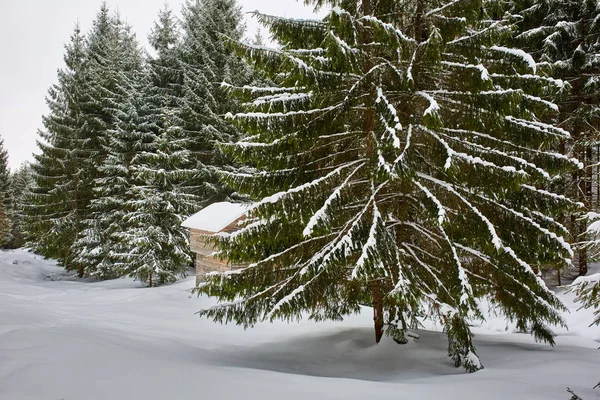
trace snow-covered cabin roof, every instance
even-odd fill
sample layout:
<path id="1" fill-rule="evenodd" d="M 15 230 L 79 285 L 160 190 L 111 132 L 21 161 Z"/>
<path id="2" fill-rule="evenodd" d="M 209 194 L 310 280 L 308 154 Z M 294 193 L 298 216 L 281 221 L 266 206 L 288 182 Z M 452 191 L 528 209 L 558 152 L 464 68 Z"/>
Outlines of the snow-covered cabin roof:
<path id="1" fill-rule="evenodd" d="M 246 211 L 250 208 L 249 204 L 234 203 L 226 202 L 217 202 L 219 203 L 214 203 L 204 208 L 195 214 L 183 221 L 182 226 L 187 228 L 196 229 L 208 232 L 219 232 L 224 229 L 236 220 L 244 215 Z"/>

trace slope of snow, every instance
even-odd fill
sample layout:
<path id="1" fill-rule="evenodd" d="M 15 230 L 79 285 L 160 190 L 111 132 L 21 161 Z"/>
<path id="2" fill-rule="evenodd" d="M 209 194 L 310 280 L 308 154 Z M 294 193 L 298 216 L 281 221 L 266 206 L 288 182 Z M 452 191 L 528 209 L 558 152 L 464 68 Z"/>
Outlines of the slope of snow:
<path id="1" fill-rule="evenodd" d="M 225 228 L 237 219 L 241 217 L 251 206 L 241 203 L 219 202 L 211 204 L 185 220 L 182 224 L 183 227 L 197 229 L 209 232 L 219 232 Z"/>
<path id="2" fill-rule="evenodd" d="M 585 399 L 600 399 L 600 391 L 591 389 L 600 378 L 600 328 L 588 328 L 590 315 L 578 313 L 570 295 L 560 294 L 572 312 L 566 317 L 571 330 L 557 330 L 557 346 L 553 348 L 533 341 L 530 335 L 515 333 L 500 320 L 492 318 L 475 329 L 475 343 L 486 369 L 471 375 L 454 368 L 446 354 L 446 340 L 443 334 L 434 330 L 420 332 L 421 338 L 401 347 L 388 338 L 375 346 L 370 309 L 341 322 L 283 324 L 263 324 L 247 331 L 235 326 L 224 326 L 196 317 L 193 312 L 213 304 L 214 300 L 189 295 L 195 279 L 190 278 L 168 286 L 150 289 L 128 279 L 103 282 L 79 281 L 49 261 L 23 251 L 0 252 L 0 399 L 128 399 L 241 399 L 394 399 L 568 399 L 565 387 L 569 386 Z"/>

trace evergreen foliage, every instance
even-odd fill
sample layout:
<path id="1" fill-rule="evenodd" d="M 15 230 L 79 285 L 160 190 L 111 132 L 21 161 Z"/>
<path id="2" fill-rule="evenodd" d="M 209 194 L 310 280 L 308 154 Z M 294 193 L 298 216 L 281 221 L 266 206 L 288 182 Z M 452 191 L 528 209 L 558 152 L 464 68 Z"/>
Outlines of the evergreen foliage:
<path id="1" fill-rule="evenodd" d="M 180 85 L 180 75 L 176 56 L 177 34 L 173 17 L 167 8 L 160 12 L 158 20 L 149 39 L 156 56 L 147 61 L 144 79 L 140 79 L 139 91 L 131 100 L 134 108 L 129 115 L 135 115 L 133 122 L 127 125 L 117 134 L 117 138 L 123 138 L 122 143 L 130 143 L 128 154 L 132 157 L 117 164 L 126 166 L 129 177 L 126 186 L 119 232 L 114 235 L 118 241 L 115 268 L 119 269 L 121 275 L 128 274 L 152 286 L 175 281 L 177 277 L 185 275 L 187 266 L 191 261 L 187 231 L 181 227 L 181 222 L 196 210 L 197 198 L 188 192 L 189 188 L 184 184 L 193 178 L 195 171 L 186 168 L 190 165 L 190 153 L 187 140 L 175 115 L 177 110 L 177 97 Z"/>
<path id="2" fill-rule="evenodd" d="M 532 54 L 540 68 L 547 70 L 553 77 L 564 81 L 564 88 L 555 101 L 560 110 L 556 124 L 572 133 L 572 137 L 559 145 L 562 152 L 576 157 L 584 163 L 584 168 L 565 176 L 558 189 L 562 193 L 581 203 L 589 210 L 596 210 L 600 204 L 600 192 L 598 192 L 600 148 L 600 3 L 595 0 L 519 0 L 511 3 L 518 23 L 516 41 L 519 46 Z M 586 225 L 579 212 L 570 215 L 567 222 L 574 240 L 579 242 L 586 229 Z M 587 253 L 582 248 L 578 253 L 577 262 L 580 276 L 587 273 Z"/>
<path id="3" fill-rule="evenodd" d="M 588 276 L 582 276 L 576 279 L 573 283 L 572 288 L 575 292 L 578 300 L 584 308 L 591 308 L 595 309 L 595 317 L 593 324 L 600 325 L 600 274 Z M 586 215 L 584 222 L 587 226 L 585 233 L 588 239 L 581 243 L 583 249 L 588 252 L 590 259 L 594 261 L 600 260 L 600 214 L 595 212 L 591 212 Z"/>
<path id="4" fill-rule="evenodd" d="M 554 216 L 574 204 L 565 197 L 545 190 L 552 178 L 578 166 L 577 161 L 552 151 L 560 141 L 569 139 L 569 132 L 551 124 L 559 109 L 545 98 L 561 90 L 560 82 L 538 75 L 531 55 L 503 45 L 510 40 L 511 24 L 496 3 L 473 0 L 438 1 L 322 0 L 307 3 L 333 6 L 324 20 L 298 20 L 255 14 L 283 47 L 275 49 L 237 43 L 236 48 L 278 85 L 269 89 L 229 85 L 230 90 L 245 100 L 246 111 L 230 117 L 250 137 L 228 147 L 237 160 L 255 168 L 251 173 L 227 173 L 224 178 L 236 190 L 257 200 L 242 231 L 217 239 L 222 252 L 232 263 L 251 263 L 242 270 L 209 274 L 197 291 L 218 297 L 223 303 L 199 313 L 215 320 L 251 326 L 263 320 L 311 318 L 315 320 L 340 319 L 368 304 L 373 306 L 377 342 L 385 329 L 397 342 L 406 342 L 405 331 L 418 327 L 418 317 L 435 318 L 443 324 L 449 340 L 449 356 L 469 371 L 480 369 L 467 319 L 481 317 L 480 300 L 485 299 L 540 340 L 554 343 L 548 324 L 563 324 L 559 311 L 564 307 L 538 276 L 544 264 L 567 265 L 574 254 L 563 236 L 569 232 Z"/>
<path id="5" fill-rule="evenodd" d="M 135 184 L 130 186 L 127 192 L 128 202 L 124 205 L 127 213 L 124 217 L 124 228 L 119 234 L 123 271 L 142 281 L 148 282 L 149 286 L 158 285 L 175 281 L 178 276 L 185 276 L 187 267 L 191 262 L 187 229 L 180 227 L 183 220 L 195 211 L 197 202 L 196 196 L 186 192 L 185 182 L 194 171 L 185 168 L 189 163 L 189 153 L 186 149 L 186 140 L 179 127 L 170 125 L 171 116 L 166 108 L 163 117 L 163 121 L 155 139 L 147 149 L 138 152 L 131 164 L 131 171 Z"/>
<path id="6" fill-rule="evenodd" d="M 85 266 L 85 274 L 105 279 L 119 276 L 114 267 L 113 250 L 119 245 L 113 234 L 119 231 L 125 211 L 122 206 L 126 200 L 123 196 L 129 184 L 128 167 L 137 138 L 130 135 L 129 124 L 134 123 L 132 100 L 136 96 L 135 87 L 137 79 L 142 67 L 142 58 L 135 36 L 118 15 L 111 16 L 107 6 L 103 4 L 87 40 L 86 76 L 89 86 L 83 101 L 86 135 L 90 139 L 85 147 L 88 153 L 87 164 L 89 185 L 92 189 L 92 197 L 89 207 L 89 213 L 80 237 L 74 244 L 74 251 L 77 255 L 77 262 Z"/>
<path id="7" fill-rule="evenodd" d="M 155 272 L 154 284 L 168 282 L 184 272 L 190 258 L 185 232 L 179 225 L 179 221 L 197 209 L 198 205 L 226 198 L 230 192 L 219 183 L 216 170 L 231 169 L 230 163 L 215 146 L 216 140 L 234 140 L 238 133 L 231 123 L 224 120 L 224 111 L 239 108 L 238 101 L 227 96 L 219 84 L 225 78 L 239 84 L 252 77 L 252 71 L 239 57 L 231 55 L 224 45 L 224 33 L 240 40 L 244 29 L 241 12 L 235 1 L 202 0 L 187 3 L 184 8 L 184 37 L 180 39 L 178 23 L 169 9 L 162 10 L 149 38 L 155 56 L 144 59 L 129 26 L 103 2 L 90 31 L 84 36 L 77 26 L 66 51 L 64 69 L 59 71 L 57 84 L 50 89 L 48 97 L 50 112 L 44 119 L 45 131 L 40 132 L 39 152 L 32 167 L 34 183 L 28 199 L 26 231 L 35 251 L 56 259 L 69 270 L 76 269 L 80 277 L 85 275 L 105 279 L 130 274 L 152 284 L 151 275 Z M 139 245 L 143 237 L 133 238 L 133 231 L 140 235 L 147 229 L 155 229 L 143 246 Z M 149 246 L 159 247 L 150 263 L 140 252 L 149 252 Z"/>
<path id="8" fill-rule="evenodd" d="M 5 247 L 10 237 L 10 233 L 12 228 L 11 223 L 10 213 L 12 206 L 10 192 L 10 171 L 8 165 L 8 154 L 4 147 L 4 143 L 2 137 L 0 137 L 0 247 Z"/>
<path id="9" fill-rule="evenodd" d="M 216 147 L 216 142 L 236 141 L 238 133 L 232 124 L 223 118 L 225 113 L 239 109 L 236 101 L 227 97 L 220 84 L 225 79 L 241 84 L 249 83 L 252 79 L 250 70 L 242 60 L 225 47 L 225 34 L 236 40 L 241 39 L 244 31 L 241 10 L 234 0 L 188 0 L 184 5 L 182 23 L 183 37 L 179 53 L 184 75 L 183 90 L 178 117 L 182 124 L 183 133 L 188 139 L 193 162 L 190 168 L 196 169 L 196 175 L 188 184 L 204 206 L 213 202 L 226 199 L 230 193 L 219 181 L 218 170 L 225 168 L 231 163 Z"/>
<path id="10" fill-rule="evenodd" d="M 3 246 L 7 248 L 16 249 L 24 246 L 26 242 L 25 226 L 27 225 L 27 216 L 25 212 L 30 189 L 32 185 L 31 169 L 28 163 L 24 163 L 14 172 L 10 175 L 10 184 L 9 195 L 11 199 L 11 207 L 9 215 L 11 223 L 11 228 L 8 237 Z"/>
<path id="11" fill-rule="evenodd" d="M 38 145 L 40 152 L 34 155 L 35 162 L 31 165 L 33 184 L 28 196 L 26 212 L 28 221 L 26 230 L 33 250 L 45 256 L 54 258 L 69 270 L 78 269 L 81 277 L 84 271 L 73 262 L 71 247 L 82 228 L 82 222 L 86 215 L 90 197 L 90 190 L 85 184 L 88 175 L 87 168 L 87 150 L 89 138 L 85 136 L 81 105 L 86 86 L 85 71 L 85 39 L 77 25 L 66 49 L 64 60 L 67 67 L 58 71 L 58 81 L 49 91 L 46 99 L 50 113 L 42 119 L 46 130 L 39 132 Z"/>

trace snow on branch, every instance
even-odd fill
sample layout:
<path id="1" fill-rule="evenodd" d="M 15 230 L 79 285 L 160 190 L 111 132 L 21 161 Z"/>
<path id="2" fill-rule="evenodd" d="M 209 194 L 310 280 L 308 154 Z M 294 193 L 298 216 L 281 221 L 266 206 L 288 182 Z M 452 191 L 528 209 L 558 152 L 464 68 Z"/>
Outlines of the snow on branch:
<path id="1" fill-rule="evenodd" d="M 448 297 L 453 298 L 449 291 L 444 284 L 438 277 L 439 273 L 436 274 L 433 266 L 429 265 L 419 258 L 417 254 L 415 254 L 414 249 L 410 247 L 407 243 L 402 243 L 402 247 L 405 249 L 409 256 L 415 260 L 420 266 L 424 268 L 426 272 L 428 272 L 437 283 L 439 287 L 447 293 Z"/>
<path id="2" fill-rule="evenodd" d="M 407 131 L 404 148 L 400 155 L 398 156 L 394 162 L 394 167 L 395 167 L 404 160 L 404 159 L 409 148 L 411 143 L 412 131 L 412 124 L 409 124 Z"/>
<path id="3" fill-rule="evenodd" d="M 438 224 L 441 225 L 445 222 L 446 218 L 446 212 L 441 202 L 430 192 L 428 188 L 427 188 L 419 182 L 415 180 L 414 182 L 425 194 L 436 206 L 438 210 Z"/>
<path id="4" fill-rule="evenodd" d="M 338 36 L 331 30 L 328 33 L 329 37 L 331 37 L 334 41 L 341 52 L 344 56 L 351 56 L 355 53 L 359 52 L 359 50 L 353 48 L 347 43 Z"/>
<path id="5" fill-rule="evenodd" d="M 545 76 L 530 74 L 520 74 L 508 75 L 497 73 L 493 73 L 489 75 L 493 78 L 513 79 L 534 80 L 542 81 L 550 85 L 552 85 L 558 88 L 563 88 L 567 84 L 563 80 Z"/>
<path id="6" fill-rule="evenodd" d="M 239 113 L 235 114 L 229 113 L 226 114 L 226 118 L 231 119 L 253 119 L 257 120 L 266 119 L 272 119 L 289 117 L 303 115 L 311 115 L 317 113 L 324 113 L 335 110 L 341 106 L 339 105 L 327 107 L 315 109 L 284 112 L 272 113 L 255 112 L 243 113 Z"/>
<path id="7" fill-rule="evenodd" d="M 494 200 L 482 195 L 476 195 L 485 201 L 489 202 L 521 219 L 528 223 L 537 229 L 545 235 L 558 242 L 561 247 L 568 253 L 571 258 L 573 258 L 574 254 L 572 249 L 569 243 L 562 237 L 542 226 L 534 220 L 520 212 L 501 204 Z"/>
<path id="8" fill-rule="evenodd" d="M 363 20 L 368 22 L 373 25 L 377 26 L 383 29 L 387 32 L 393 34 L 403 42 L 414 44 L 418 43 L 414 39 L 404 34 L 401 30 L 397 28 L 393 25 L 382 21 L 375 17 L 371 15 L 367 15 L 360 18 L 359 21 Z"/>
<path id="9" fill-rule="evenodd" d="M 449 7 L 453 6 L 463 0 L 454 0 L 447 3 L 442 6 L 435 9 L 431 10 L 425 14 L 425 17 L 429 17 L 435 14 L 437 14 Z"/>
<path id="10" fill-rule="evenodd" d="M 292 137 L 296 136 L 296 132 L 291 134 L 288 134 L 273 140 L 273 141 L 266 143 L 262 142 L 258 142 L 250 141 L 257 138 L 257 136 L 249 137 L 244 139 L 237 142 L 226 143 L 226 145 L 231 146 L 242 148 L 263 147 L 272 147 L 277 145 Z"/>
<path id="11" fill-rule="evenodd" d="M 458 271 L 458 277 L 461 283 L 461 289 L 462 293 L 460 301 L 460 304 L 467 305 L 469 299 L 473 297 L 473 292 L 466 273 L 459 258 L 455 247 L 450 239 L 447 235 L 443 227 L 446 212 L 440 200 L 434 195 L 423 185 L 416 180 L 414 182 L 425 194 L 428 198 L 432 200 L 438 209 L 438 225 L 444 239 L 451 248 L 453 259 Z"/>
<path id="12" fill-rule="evenodd" d="M 395 124 L 393 127 L 389 126 L 386 119 L 382 116 L 379 118 L 384 125 L 386 132 L 391 136 L 393 145 L 396 148 L 400 148 L 400 140 L 397 135 L 397 131 L 402 131 L 402 126 L 401 124 L 395 108 L 387 99 L 383 92 L 382 88 L 378 86 L 377 90 L 377 94 L 376 103 L 378 104 L 382 102 L 386 107 L 386 108 L 391 115 Z"/>
<path id="13" fill-rule="evenodd" d="M 466 146 L 472 147 L 484 153 L 493 154 L 503 157 L 507 158 L 525 167 L 532 168 L 546 178 L 550 180 L 550 176 L 547 171 L 528 161 L 520 157 L 512 155 L 502 151 L 465 140 L 448 135 L 440 133 L 440 134 L 449 139 L 457 142 Z M 465 154 L 463 153 L 456 153 L 459 154 Z"/>
<path id="14" fill-rule="evenodd" d="M 505 117 L 508 122 L 525 128 L 535 130 L 540 132 L 540 133 L 553 135 L 563 139 L 569 139 L 571 136 L 569 132 L 559 127 L 553 125 L 540 122 L 522 119 L 513 117 L 509 115 Z"/>
<path id="15" fill-rule="evenodd" d="M 426 99 L 429 103 L 429 107 L 424 111 L 423 116 L 432 115 L 432 116 L 437 115 L 438 112 L 440 108 L 439 105 L 435 99 L 429 94 L 423 91 L 419 91 L 415 93 Z"/>
<path id="16" fill-rule="evenodd" d="M 326 23 L 321 20 L 314 19 L 289 18 L 261 13 L 257 10 L 255 10 L 248 13 L 255 17 L 256 17 L 261 24 L 267 27 L 274 25 L 280 26 L 285 24 L 294 27 L 300 27 L 304 28 L 309 27 L 322 30 L 326 29 Z"/>
<path id="17" fill-rule="evenodd" d="M 259 97 L 255 99 L 250 103 L 246 103 L 245 105 L 250 105 L 257 107 L 267 104 L 288 103 L 310 100 L 313 94 L 312 92 L 304 93 L 297 93 L 283 92 L 281 93 L 268 95 Z"/>
<path id="18" fill-rule="evenodd" d="M 467 69 L 475 69 L 479 71 L 480 72 L 481 80 L 485 81 L 490 80 L 490 75 L 487 69 L 481 64 L 474 65 L 472 64 L 465 64 L 456 62 L 442 61 L 442 64 L 448 66 Z"/>
<path id="19" fill-rule="evenodd" d="M 536 74 L 537 67 L 535 61 L 531 55 L 524 51 L 520 49 L 513 48 L 509 48 L 501 46 L 494 45 L 488 49 L 508 54 L 518 57 L 532 70 L 533 74 Z"/>
<path id="20" fill-rule="evenodd" d="M 575 205 L 580 208 L 584 207 L 584 204 L 580 202 L 576 202 L 567 197 L 563 195 L 547 191 L 548 190 L 539 189 L 533 186 L 525 184 L 522 184 L 521 187 L 528 190 L 532 191 L 544 196 L 544 197 L 548 197 L 558 201 L 564 202 Z"/>
<path id="21" fill-rule="evenodd" d="M 320 209 L 312 215 L 303 231 L 303 236 L 307 237 L 311 236 L 314 228 L 320 221 L 327 217 L 327 212 L 331 204 L 340 196 L 341 192 L 348 184 L 350 180 L 359 169 L 363 167 L 366 164 L 364 162 L 359 165 L 349 174 L 341 185 L 336 188 L 326 200 Z"/>
<path id="22" fill-rule="evenodd" d="M 433 183 L 438 186 L 443 188 L 456 196 L 474 212 L 482 221 L 486 226 L 489 232 L 492 239 L 492 243 L 496 249 L 500 250 L 503 246 L 502 242 L 500 238 L 497 234 L 495 228 L 488 218 L 483 215 L 480 210 L 475 207 L 467 200 L 461 195 L 448 183 L 437 179 L 425 174 L 421 173 L 416 173 L 419 177 Z"/>
<path id="23" fill-rule="evenodd" d="M 369 236 L 366 243 L 363 245 L 361 254 L 355 265 L 355 266 L 351 274 L 352 279 L 357 279 L 358 277 L 359 270 L 363 268 L 365 264 L 369 257 L 369 252 L 376 252 L 377 239 L 376 237 L 377 231 L 377 227 L 380 223 L 382 221 L 381 214 L 376 204 L 376 200 L 373 200 L 373 217 L 372 222 L 369 233 Z"/>
<path id="24" fill-rule="evenodd" d="M 267 93 L 272 94 L 303 90 L 303 87 L 262 87 L 246 85 L 240 87 L 236 86 L 230 84 L 224 81 L 219 85 L 223 88 L 229 90 L 237 90 L 252 94 L 259 93 Z"/>
<path id="25" fill-rule="evenodd" d="M 485 262 L 514 283 L 529 294 L 533 300 L 537 302 L 541 305 L 546 308 L 550 307 L 548 302 L 544 299 L 531 290 L 531 288 L 526 284 L 517 279 L 511 274 L 506 272 L 506 270 L 500 266 L 492 262 L 490 258 L 477 250 L 472 248 L 455 242 L 456 247 L 476 257 Z M 548 310 L 558 319 L 562 321 L 563 319 L 560 314 L 555 311 L 553 307 Z M 507 292 L 514 296 L 514 294 Z M 553 294 L 552 292 L 549 293 Z"/>
<path id="26" fill-rule="evenodd" d="M 358 163 L 362 163 L 362 160 L 356 160 L 354 161 L 348 162 L 338 167 L 326 175 L 318 178 L 312 181 L 290 189 L 286 191 L 279 192 L 273 195 L 264 198 L 259 202 L 252 206 L 251 210 L 255 209 L 265 204 L 278 202 L 281 199 L 294 193 L 298 193 L 308 189 L 308 188 L 313 187 L 325 181 L 338 174 L 343 170 Z"/>
<path id="27" fill-rule="evenodd" d="M 497 250 L 502 251 L 509 255 L 514 260 L 529 274 L 534 277 L 540 286 L 548 293 L 553 295 L 546 285 L 542 278 L 537 274 L 529 264 L 517 256 L 517 255 L 511 247 L 505 245 L 497 234 L 494 226 L 484 214 L 476 207 L 471 204 L 466 198 L 461 195 L 448 183 L 437 179 L 422 173 L 417 173 L 417 176 L 445 189 L 456 196 L 462 202 L 474 213 L 477 215 L 484 224 L 489 232 L 492 240 L 492 243 Z M 548 304 L 546 305 L 550 308 L 553 308 Z"/>
<path id="28" fill-rule="evenodd" d="M 387 185 L 388 181 L 385 181 L 376 188 L 367 202 L 361 211 L 346 223 L 344 228 L 340 232 L 336 239 L 331 242 L 312 257 L 306 264 L 303 270 L 307 270 L 310 265 L 319 262 L 321 268 L 328 264 L 337 251 L 341 250 L 345 245 L 348 252 L 353 243 L 353 232 L 357 229 L 362 218 L 370 207 L 371 203 L 375 201 L 375 197 L 380 190 Z"/>
<path id="29" fill-rule="evenodd" d="M 520 146 L 512 142 L 499 139 L 493 136 L 483 133 L 475 131 L 470 130 L 446 128 L 442 128 L 444 132 L 461 134 L 474 136 L 493 141 L 500 144 L 507 145 L 513 148 L 518 150 L 532 153 L 553 158 L 561 159 L 581 169 L 583 168 L 583 164 L 579 160 L 560 153 L 544 151 Z"/>

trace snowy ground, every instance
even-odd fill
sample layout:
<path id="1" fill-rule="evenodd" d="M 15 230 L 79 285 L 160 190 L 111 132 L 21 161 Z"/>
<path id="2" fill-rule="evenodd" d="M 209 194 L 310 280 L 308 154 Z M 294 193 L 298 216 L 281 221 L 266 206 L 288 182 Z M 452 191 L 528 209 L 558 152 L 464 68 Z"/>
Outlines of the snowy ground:
<path id="1" fill-rule="evenodd" d="M 569 399 L 565 390 L 568 385 L 587 400 L 600 399 L 600 390 L 591 390 L 600 378 L 600 328 L 587 328 L 592 319 L 590 311 L 576 312 L 570 295 L 561 295 L 573 313 L 566 316 L 570 330 L 559 329 L 556 348 L 534 343 L 528 335 L 514 333 L 500 320 L 494 318 L 476 329 L 476 346 L 486 369 L 473 374 L 466 374 L 452 366 L 445 353 L 446 341 L 442 333 L 423 331 L 419 340 L 400 347 L 386 337 L 379 346 L 374 344 L 369 310 L 340 323 L 263 324 L 247 331 L 235 326 L 223 326 L 195 317 L 194 312 L 213 303 L 211 299 L 189 296 L 194 277 L 169 286 L 149 289 L 127 279 L 105 282 L 82 282 L 65 275 L 61 269 L 35 255 L 21 251 L 0 252 L 0 400 L 166 399 L 314 399 Z"/>

